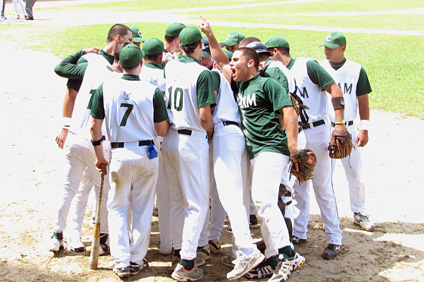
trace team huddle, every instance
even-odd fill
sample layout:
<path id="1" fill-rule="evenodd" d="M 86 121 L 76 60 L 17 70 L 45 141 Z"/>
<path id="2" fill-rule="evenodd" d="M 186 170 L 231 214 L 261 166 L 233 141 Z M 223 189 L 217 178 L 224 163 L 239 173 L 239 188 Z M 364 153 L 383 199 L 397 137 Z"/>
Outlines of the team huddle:
<path id="1" fill-rule="evenodd" d="M 324 221 L 327 244 L 322 253 L 323 259 L 333 259 L 342 252 L 343 239 L 332 182 L 336 158 L 341 158 L 349 185 L 353 222 L 369 232 L 375 228 L 365 211 L 365 187 L 362 179 L 360 149 L 368 143 L 369 114 L 368 95 L 372 90 L 366 73 L 361 65 L 345 58 L 346 37 L 338 31 L 326 35 L 323 45 L 327 59 L 319 62 L 309 58 L 291 58 L 288 40 L 281 36 L 272 36 L 263 43 L 256 37 L 233 32 L 220 44 L 209 23 L 203 17 L 199 28 L 178 23 L 169 24 L 163 41 L 157 38 L 143 39 L 138 27 L 115 24 L 110 28 L 104 49 L 88 48 L 66 57 L 54 70 L 57 74 L 68 79 L 63 106 L 63 126 L 56 140 L 65 157 L 65 174 L 53 223 L 53 234 L 49 241 L 49 251 L 56 252 L 63 250 L 65 238 L 69 250 L 77 252 L 86 251 L 80 235 L 89 196 L 93 187 L 96 194 L 102 192 L 99 254 L 111 254 L 114 261 L 113 271 L 122 279 L 137 274 L 149 264 L 145 257 L 148 251 L 153 209 L 156 204 L 159 217 L 160 244 L 159 254 L 172 256 L 172 278 L 178 281 L 196 281 L 203 277 L 202 267 L 213 254 L 221 252 L 220 237 L 227 217 L 233 236 L 231 254 L 222 257 L 222 264 L 230 266 L 226 279 L 233 280 L 242 277 L 272 281 L 286 281 L 306 260 L 294 247 L 307 242 L 311 185 Z M 330 140 L 346 135 L 353 140 L 353 150 L 340 154 L 340 140 L 329 146 Z M 250 228 L 260 227 L 262 240 L 254 242 Z M 305 177 L 300 175 L 302 157 L 310 173 Z M 102 190 L 99 171 L 105 175 Z M 356 124 L 358 111 L 360 124 Z"/>

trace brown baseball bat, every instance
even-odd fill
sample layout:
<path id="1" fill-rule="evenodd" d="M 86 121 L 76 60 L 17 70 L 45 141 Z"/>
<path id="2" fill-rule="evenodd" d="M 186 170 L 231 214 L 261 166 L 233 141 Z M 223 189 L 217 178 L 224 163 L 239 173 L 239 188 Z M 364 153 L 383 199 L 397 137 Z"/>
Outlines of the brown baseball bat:
<path id="1" fill-rule="evenodd" d="M 101 211 L 102 199 L 102 195 L 104 180 L 104 174 L 103 170 L 104 166 L 102 164 L 101 180 L 98 198 L 96 206 L 96 212 L 95 223 L 92 242 L 91 248 L 90 259 L 90 269 L 96 270 L 98 267 L 99 248 L 100 246 L 100 229 Z"/>

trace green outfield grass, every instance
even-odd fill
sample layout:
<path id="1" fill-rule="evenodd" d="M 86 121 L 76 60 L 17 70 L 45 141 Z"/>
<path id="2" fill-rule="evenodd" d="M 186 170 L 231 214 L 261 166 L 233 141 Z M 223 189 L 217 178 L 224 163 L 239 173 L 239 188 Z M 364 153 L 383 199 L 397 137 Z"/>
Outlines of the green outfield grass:
<path id="1" fill-rule="evenodd" d="M 346 57 L 362 64 L 369 75 L 373 92 L 370 96 L 370 104 L 373 109 L 402 113 L 424 119 L 424 52 L 422 51 L 424 36 L 415 36 L 360 33 L 345 33 L 348 42 Z M 210 21 L 229 21 L 255 23 L 265 23 L 314 26 L 319 27 L 337 27 L 408 30 L 424 31 L 424 15 L 393 15 L 342 17 L 308 17 L 297 14 L 302 13 L 342 12 L 349 11 L 376 11 L 424 8 L 424 2 L 415 0 L 405 1 L 334 0 L 311 3 L 304 3 L 250 8 L 207 11 L 202 12 Z M 15 26 L 1 26 L 0 35 L 4 38 L 22 43 L 23 47 L 52 53 L 61 58 L 80 49 L 88 47 L 103 47 L 110 24 L 68 27 L 32 26 L 27 25 Z M 255 36 L 264 41 L 272 35 L 282 35 L 290 42 L 292 57 L 306 56 L 319 60 L 324 59 L 323 49 L 319 47 L 328 32 L 278 29 L 221 27 L 215 26 L 214 31 L 219 41 L 223 41 L 228 33 L 236 30 L 248 36 Z M 166 0 L 157 5 L 158 1 L 145 0 L 100 4 L 90 4 L 61 8 L 60 11 L 82 9 L 98 9 L 122 11 L 142 11 L 162 9 L 177 9 L 203 6 L 210 7 L 241 4 L 262 3 L 271 1 L 232 1 L 230 5 L 227 1 L 184 1 L 184 7 L 179 2 Z M 148 23 L 136 23 L 132 22 L 127 24 L 137 25 L 141 30 L 144 38 L 156 37 L 163 39 L 165 29 L 168 24 Z M 186 13 L 195 18 L 202 11 Z"/>

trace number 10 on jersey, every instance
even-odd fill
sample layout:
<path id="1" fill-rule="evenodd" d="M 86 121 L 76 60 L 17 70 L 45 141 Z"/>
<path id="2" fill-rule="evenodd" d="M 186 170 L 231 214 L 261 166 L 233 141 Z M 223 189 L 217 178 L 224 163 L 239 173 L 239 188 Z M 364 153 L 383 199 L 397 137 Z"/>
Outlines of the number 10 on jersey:
<path id="1" fill-rule="evenodd" d="M 177 111 L 182 111 L 183 107 L 183 94 L 184 92 L 182 88 L 176 87 L 173 91 L 173 87 L 172 86 L 168 88 L 168 109 L 174 109 Z"/>

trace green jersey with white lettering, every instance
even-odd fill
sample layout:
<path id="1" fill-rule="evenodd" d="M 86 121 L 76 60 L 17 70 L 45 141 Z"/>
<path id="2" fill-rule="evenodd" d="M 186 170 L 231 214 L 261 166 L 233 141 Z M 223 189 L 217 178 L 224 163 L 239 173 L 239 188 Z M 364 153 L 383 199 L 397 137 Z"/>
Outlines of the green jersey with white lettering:
<path id="1" fill-rule="evenodd" d="M 238 91 L 237 98 L 237 102 L 241 113 L 243 129 L 246 139 L 246 145 L 251 159 L 256 157 L 262 152 L 274 152 L 283 154 L 289 156 L 290 154 L 287 145 L 287 137 L 282 128 L 280 122 L 281 114 L 279 110 L 286 106 L 293 106 L 284 88 L 275 79 L 262 77 L 257 75 L 246 82 L 235 82 Z"/>

